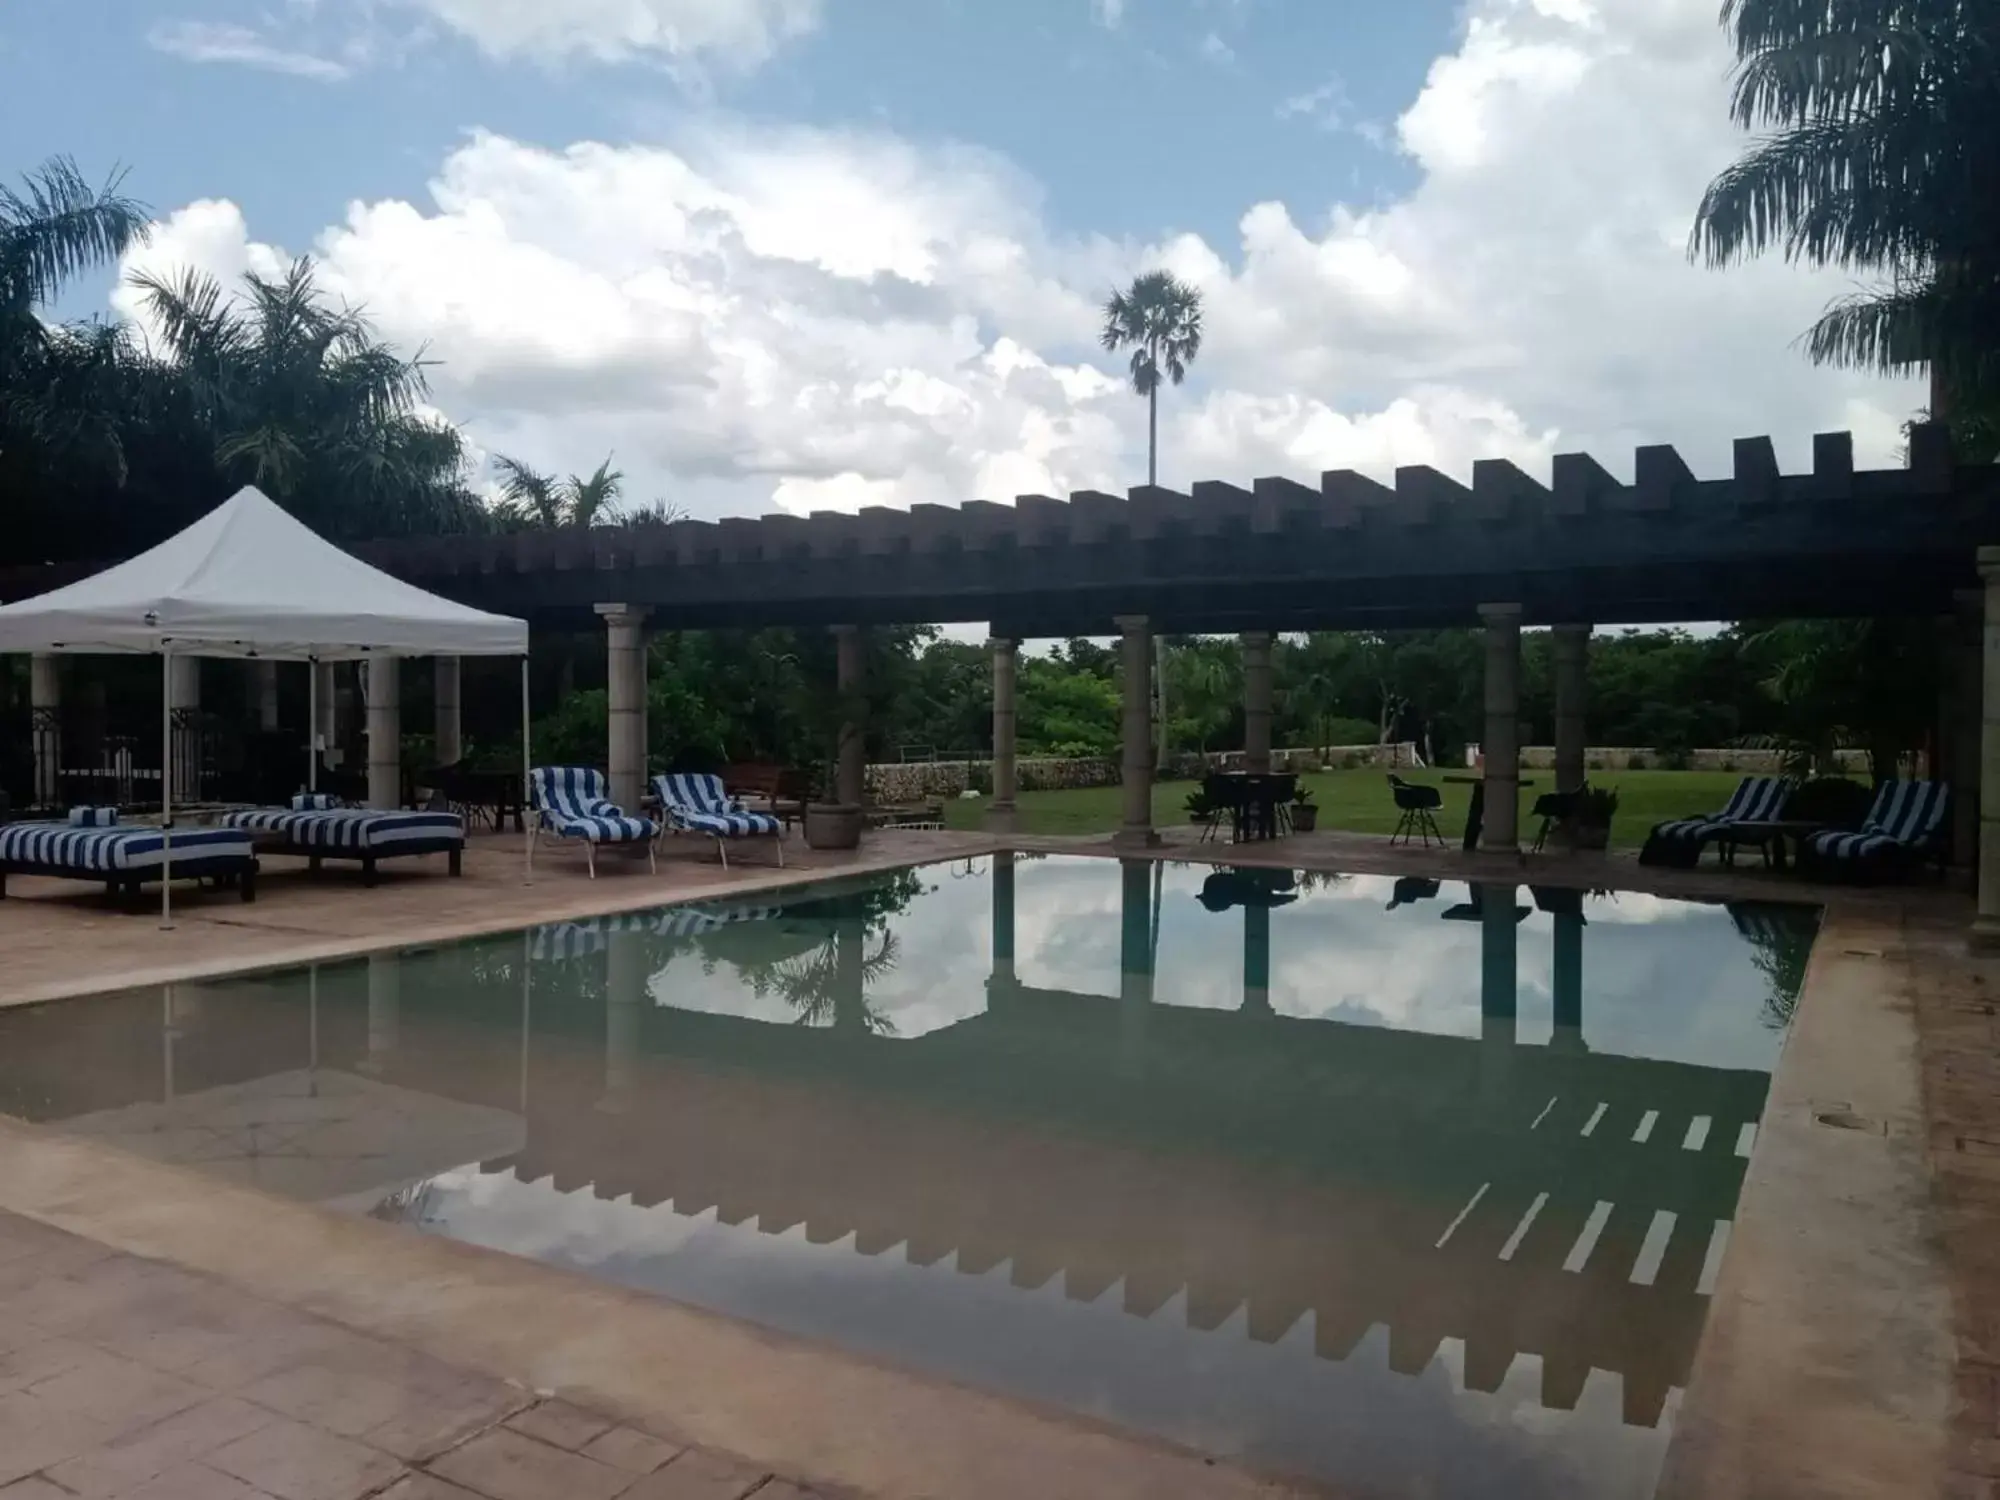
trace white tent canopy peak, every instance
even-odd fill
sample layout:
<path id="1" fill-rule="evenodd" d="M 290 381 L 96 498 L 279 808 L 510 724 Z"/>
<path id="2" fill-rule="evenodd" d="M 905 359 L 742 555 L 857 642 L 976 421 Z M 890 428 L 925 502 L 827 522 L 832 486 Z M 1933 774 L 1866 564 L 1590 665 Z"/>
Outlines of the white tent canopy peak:
<path id="1" fill-rule="evenodd" d="M 396 655 L 521 656 L 528 651 L 528 628 L 521 620 L 480 611 L 420 590 L 354 557 L 316 534 L 252 486 L 245 488 L 192 525 L 131 560 L 49 593 L 0 607 L 0 651 L 91 654 L 154 653 L 224 657 L 337 660 Z"/>

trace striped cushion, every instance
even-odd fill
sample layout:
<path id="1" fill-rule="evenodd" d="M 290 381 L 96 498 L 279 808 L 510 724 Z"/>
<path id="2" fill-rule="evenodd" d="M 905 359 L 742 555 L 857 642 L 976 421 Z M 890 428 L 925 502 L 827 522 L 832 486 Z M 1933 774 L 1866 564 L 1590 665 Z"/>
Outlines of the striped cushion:
<path id="1" fill-rule="evenodd" d="M 1813 836 L 1807 843 L 1811 853 L 1842 861 L 1861 860 L 1893 850 L 1919 847 L 1938 835 L 1950 797 L 1948 783 L 1898 780 L 1882 783 L 1861 829 L 1853 832 L 1827 831 Z"/>
<path id="2" fill-rule="evenodd" d="M 648 840 L 659 834 L 658 825 L 648 819 L 628 815 L 605 797 L 605 776 L 591 767 L 536 767 L 530 771 L 530 782 L 541 825 L 563 837 L 580 837 L 592 842 L 614 843 Z"/>
<path id="3" fill-rule="evenodd" d="M 720 777 L 710 774 L 684 773 L 654 777 L 651 785 L 672 827 L 708 833 L 721 837 L 738 837 L 765 834 L 783 836 L 783 821 L 772 814 L 747 811 L 739 800 L 728 797 Z"/>
<path id="4" fill-rule="evenodd" d="M 118 811 L 115 807 L 103 806 L 77 806 L 68 810 L 67 825 L 73 827 L 107 827 L 116 825 L 118 821 Z"/>
<path id="5" fill-rule="evenodd" d="M 463 844 L 464 826 L 458 814 L 447 812 L 364 809 L 301 811 L 278 809 L 255 809 L 226 814 L 224 823 L 231 828 L 283 835 L 290 843 L 301 848 L 358 853 L 394 854 L 400 847 L 449 840 Z"/>
<path id="6" fill-rule="evenodd" d="M 692 938 L 738 921 L 771 919 L 781 914 L 782 908 L 771 906 L 708 907 L 689 905 L 537 926 L 532 932 L 529 955 L 536 960 L 570 958 L 602 950 L 614 932 L 631 932 L 671 939 Z"/>
<path id="7" fill-rule="evenodd" d="M 40 864 L 85 873 L 117 873 L 153 870 L 161 866 L 165 841 L 160 829 L 152 827 L 75 828 L 66 823 L 16 823 L 0 828 L 0 863 Z M 250 834 L 233 828 L 192 828 L 173 832 L 170 848 L 174 858 L 241 856 L 247 863 L 253 853 Z"/>

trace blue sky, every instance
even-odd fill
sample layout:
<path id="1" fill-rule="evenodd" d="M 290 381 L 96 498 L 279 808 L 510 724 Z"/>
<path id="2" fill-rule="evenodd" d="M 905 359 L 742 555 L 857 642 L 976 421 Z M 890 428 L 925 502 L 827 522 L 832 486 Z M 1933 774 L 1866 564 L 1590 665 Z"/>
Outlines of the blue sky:
<path id="1" fill-rule="evenodd" d="M 921 138 L 955 137 L 1006 154 L 1041 184 L 1050 221 L 1058 227 L 1139 236 L 1180 228 L 1227 240 L 1247 202 L 1276 197 L 1315 216 L 1336 192 L 1364 201 L 1408 187 L 1411 164 L 1367 138 L 1388 127 L 1453 34 L 1456 7 L 1442 0 L 1125 0 L 1113 25 L 1091 0 L 827 0 L 827 22 L 754 71 L 712 70 L 692 90 L 648 63 L 614 68 L 486 57 L 471 40 L 445 35 L 371 68 L 345 64 L 342 49 L 367 23 L 339 24 L 336 0 L 310 8 L 250 0 L 70 0 L 11 8 L 0 20 L 0 86 L 14 102 L 0 126 L 0 159 L 16 170 L 62 152 L 97 176 L 123 163 L 131 192 L 157 208 L 217 196 L 240 202 L 266 237 L 301 246 L 356 198 L 420 197 L 440 158 L 475 126 L 547 146 L 672 138 L 690 116 L 717 109 L 831 125 L 883 126 Z M 277 51 L 327 62 L 329 77 L 175 55 L 172 38 L 230 26 L 258 33 Z M 394 33 L 416 22 L 379 10 L 375 26 Z M 90 55 L 90 88 L 76 88 L 76 58 Z"/>
<path id="2" fill-rule="evenodd" d="M 429 352 L 435 407 L 468 434 L 478 478 L 493 453 L 585 473 L 610 453 L 637 499 L 667 499 L 700 515 L 1119 489 L 1144 475 L 1145 413 L 1093 336 L 1103 297 L 1133 273 L 1165 267 L 1202 291 L 1208 336 L 1191 380 L 1161 407 L 1161 477 L 1170 484 L 1428 463 L 1463 477 L 1477 457 L 1506 457 L 1543 474 L 1558 451 L 1592 450 L 1618 475 L 1638 443 L 1676 442 L 1699 473 L 1727 465 L 1732 437 L 1769 432 L 1785 464 L 1804 463 L 1814 431 L 1853 429 L 1862 463 L 1894 461 L 1899 426 L 1921 399 L 1913 384 L 1807 366 L 1795 340 L 1846 279 L 1768 262 L 1720 273 L 1688 263 L 1686 234 L 1703 187 L 1743 146 L 1726 115 L 1730 55 L 1711 0 L 478 0 L 17 0 L 0 14 L 0 171 L 66 152 L 94 175 L 120 164 L 159 222 L 128 268 L 207 271 L 227 283 L 310 252 L 327 293 L 363 306 L 396 347 Z M 58 313 L 146 315 L 110 274 L 71 289 Z"/>

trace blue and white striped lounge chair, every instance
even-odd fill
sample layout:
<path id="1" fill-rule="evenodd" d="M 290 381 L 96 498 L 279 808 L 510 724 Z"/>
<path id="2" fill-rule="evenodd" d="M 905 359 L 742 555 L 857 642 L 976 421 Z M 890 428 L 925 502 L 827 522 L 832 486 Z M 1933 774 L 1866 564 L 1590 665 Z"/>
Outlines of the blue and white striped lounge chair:
<path id="1" fill-rule="evenodd" d="M 1922 780 L 1895 780 L 1883 782 L 1859 831 L 1828 830 L 1808 837 L 1800 848 L 1800 866 L 1819 875 L 1872 876 L 1896 863 L 1916 864 L 1928 856 L 1940 854 L 1950 793 L 1948 783 Z"/>
<path id="2" fill-rule="evenodd" d="M 535 809 L 530 838 L 538 843 L 542 832 L 584 841 L 590 878 L 595 876 L 595 849 L 601 844 L 645 844 L 650 868 L 656 870 L 654 842 L 660 834 L 659 824 L 647 818 L 629 815 L 608 799 L 604 774 L 590 767 L 532 767 L 529 780 Z"/>
<path id="3" fill-rule="evenodd" d="M 741 802 L 729 797 L 719 776 L 697 772 L 654 776 L 651 784 L 668 827 L 675 832 L 691 832 L 713 836 L 723 867 L 727 869 L 726 841 L 737 838 L 769 835 L 773 840 L 780 869 L 784 866 L 783 821 L 773 814 L 747 810 Z"/>
<path id="4" fill-rule="evenodd" d="M 142 884 L 159 879 L 167 842 L 156 825 L 117 826 L 115 809 L 78 807 L 65 822 L 22 822 L 0 827 L 0 899 L 6 895 L 6 876 L 19 874 L 102 882 L 110 893 L 136 894 Z M 235 885 L 244 901 L 254 901 L 257 863 L 250 834 L 236 829 L 191 827 L 172 831 L 171 868 L 174 879 L 211 878 Z"/>
<path id="5" fill-rule="evenodd" d="M 1639 857 L 1640 864 L 1691 867 L 1698 863 L 1703 848 L 1723 837 L 1734 824 L 1778 820 L 1796 783 L 1783 776 L 1744 777 L 1723 809 L 1713 814 L 1670 821 L 1655 826 L 1649 835 Z"/>
<path id="6" fill-rule="evenodd" d="M 460 875 L 466 833 L 461 815 L 452 812 L 347 808 L 325 793 L 299 793 L 288 808 L 242 810 L 224 815 L 224 826 L 250 831 L 265 851 L 305 857 L 316 874 L 325 859 L 359 860 L 365 885 L 374 885 L 381 859 L 437 853 L 447 854 L 449 874 Z"/>

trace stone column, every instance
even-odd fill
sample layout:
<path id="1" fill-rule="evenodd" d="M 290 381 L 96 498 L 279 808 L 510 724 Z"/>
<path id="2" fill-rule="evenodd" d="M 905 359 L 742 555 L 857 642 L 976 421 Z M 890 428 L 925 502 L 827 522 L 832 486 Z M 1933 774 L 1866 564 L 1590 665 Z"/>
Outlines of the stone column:
<path id="1" fill-rule="evenodd" d="M 337 747 L 337 685 L 334 662 L 318 662 L 309 667 L 318 676 L 314 689 L 317 722 L 310 729 L 314 749 L 321 752 L 329 751 Z"/>
<path id="2" fill-rule="evenodd" d="M 1559 793 L 1580 790 L 1586 779 L 1586 708 L 1589 625 L 1561 624 L 1553 627 L 1552 638 L 1555 714 L 1555 788 Z"/>
<path id="3" fill-rule="evenodd" d="M 1952 864 L 1970 870 L 1978 861 L 1980 824 L 1984 662 L 1984 594 L 1976 589 L 1955 593 L 1954 712 L 1952 716 L 1952 743 L 1948 756 L 1952 776 L 1951 833 Z"/>
<path id="4" fill-rule="evenodd" d="M 1252 631 L 1241 635 L 1245 721 L 1245 770 L 1264 774 L 1271 770 L 1273 703 L 1272 663 L 1272 636 L 1270 632 Z"/>
<path id="5" fill-rule="evenodd" d="M 1518 937 L 1515 885 L 1487 884 L 1471 887 L 1480 910 L 1482 943 L 1481 989 L 1482 1041 L 1478 1073 L 1480 1097 L 1488 1107 L 1499 1103 L 1508 1089 L 1517 1037 Z"/>
<path id="6" fill-rule="evenodd" d="M 646 610 L 616 603 L 596 604 L 595 611 L 606 622 L 608 641 L 608 787 L 610 799 L 628 814 L 637 815 L 645 790 L 647 778 L 647 681 L 645 628 Z"/>
<path id="7" fill-rule="evenodd" d="M 1553 1028 L 1550 1050 L 1561 1052 L 1582 1052 L 1582 941 L 1585 922 L 1579 900 L 1573 910 L 1566 905 L 1553 914 L 1553 960 L 1552 964 Z"/>
<path id="8" fill-rule="evenodd" d="M 632 1100 L 643 1017 L 647 1000 L 647 960 L 645 939 L 639 932 L 616 930 L 609 933 L 606 960 L 606 1035 L 603 1092 L 596 1107 L 605 1112 L 616 1114 L 626 1112 Z"/>
<path id="9" fill-rule="evenodd" d="M 1151 631 L 1146 616 L 1119 616 L 1115 621 L 1122 635 L 1121 661 L 1123 818 L 1113 843 L 1123 846 L 1150 847 L 1159 841 L 1152 825 L 1153 746 L 1152 741 L 1150 678 L 1152 665 Z"/>
<path id="10" fill-rule="evenodd" d="M 366 710 L 367 770 L 367 801 L 371 808 L 394 809 L 402 806 L 401 735 L 401 660 L 393 656 L 378 656 L 366 661 L 364 686 Z"/>
<path id="11" fill-rule="evenodd" d="M 200 730 L 201 693 L 201 658 L 193 656 L 174 656 L 170 668 L 172 703 L 176 718 L 173 739 L 174 800 L 185 805 L 200 800 L 202 777 L 202 736 Z"/>
<path id="12" fill-rule="evenodd" d="M 1121 940 L 1119 1024 L 1114 1072 L 1121 1077 L 1134 1077 L 1143 1071 L 1148 1022 L 1154 993 L 1154 972 L 1151 927 L 1153 860 L 1121 860 Z M 1143 693 L 1148 681 L 1144 672 L 1137 679 Z"/>
<path id="13" fill-rule="evenodd" d="M 864 641 L 858 625 L 834 626 L 836 649 L 836 685 L 840 695 L 842 719 L 838 730 L 836 768 L 836 800 L 843 805 L 862 806 L 866 799 L 866 728 L 863 695 L 865 686 Z"/>
<path id="14" fill-rule="evenodd" d="M 371 954 L 367 963 L 367 1058 L 359 1065 L 364 1072 L 378 1076 L 385 1069 L 388 1056 L 398 1048 L 399 1040 L 400 1006 L 400 957 L 391 952 Z"/>
<path id="15" fill-rule="evenodd" d="M 987 811 L 986 824 L 991 831 L 1013 832 L 1017 816 L 1016 729 L 1016 690 L 1018 642 L 1012 638 L 994 637 L 990 641 L 993 663 L 992 718 L 992 799 Z"/>
<path id="16" fill-rule="evenodd" d="M 1015 896 L 1016 856 L 1011 850 L 1001 850 L 992 855 L 991 874 L 992 887 L 991 932 L 992 962 L 989 989 L 989 1007 L 994 992 L 1009 992 L 1016 981 L 1015 944 Z"/>
<path id="17" fill-rule="evenodd" d="M 30 713 L 33 738 L 34 782 L 34 803 L 43 808 L 60 807 L 64 800 L 61 785 L 61 694 L 58 658 L 52 655 L 35 655 L 30 660 Z"/>
<path id="18" fill-rule="evenodd" d="M 1258 901 L 1248 901 L 1243 907 L 1243 1012 L 1270 1015 L 1271 909 Z"/>
<path id="19" fill-rule="evenodd" d="M 259 730 L 266 732 L 276 731 L 280 726 L 279 662 L 259 659 L 251 663 L 251 680 Z"/>
<path id="20" fill-rule="evenodd" d="M 454 765 L 462 756 L 461 679 L 461 659 L 455 656 L 434 658 L 434 760 L 439 765 Z"/>
<path id="21" fill-rule="evenodd" d="M 1984 588 L 1980 776 L 1981 785 L 1989 781 L 2000 788 L 2000 546 L 1979 547 L 1977 561 Z M 2000 948 L 2000 797 L 1981 799 L 1979 806 L 1979 847 L 1977 881 L 1977 914 L 1971 931 L 1974 945 L 1983 949 Z"/>
<path id="22" fill-rule="evenodd" d="M 1481 848 L 1509 852 L 1518 851 L 1519 775 L 1519 689 L 1521 605 L 1515 604 L 1488 604 L 1479 607 L 1486 634 L 1484 759 L 1485 799 Z"/>

